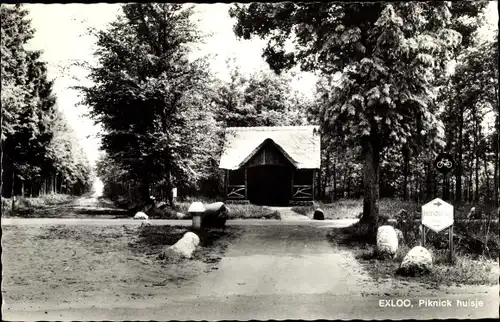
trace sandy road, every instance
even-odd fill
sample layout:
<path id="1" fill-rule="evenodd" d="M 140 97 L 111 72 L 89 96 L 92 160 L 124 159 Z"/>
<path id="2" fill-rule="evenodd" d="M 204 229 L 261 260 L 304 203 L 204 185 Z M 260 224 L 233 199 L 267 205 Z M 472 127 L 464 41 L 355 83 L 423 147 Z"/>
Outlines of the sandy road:
<path id="1" fill-rule="evenodd" d="M 78 298 L 70 304 L 60 303 L 43 304 L 37 303 L 17 303 L 4 305 L 2 309 L 4 319 L 11 320 L 214 320 L 228 319 L 237 320 L 262 319 L 382 319 L 473 318 L 498 317 L 498 287 L 492 287 L 433 290 L 422 287 L 406 287 L 390 282 L 380 284 L 373 281 L 353 257 L 351 253 L 328 242 L 326 236 L 329 229 L 323 229 L 332 223 L 305 222 L 295 223 L 275 221 L 254 221 L 244 220 L 243 234 L 231 244 L 216 270 L 200 276 L 178 288 L 171 291 L 166 298 L 142 299 L 112 302 L 102 298 Z M 451 307 L 431 307 L 419 304 L 419 300 L 450 299 Z M 381 307 L 379 300 L 410 300 L 411 307 Z M 483 308 L 465 308 L 457 306 L 456 300 L 466 300 L 482 301 Z M 403 292 L 395 296 L 395 289 Z"/>
<path id="2" fill-rule="evenodd" d="M 140 225 L 144 222 L 143 220 L 125 219 L 121 218 L 115 219 L 75 218 L 16 218 L 1 218 L 1 225 Z M 285 221 L 271 219 L 267 220 L 255 219 L 236 219 L 227 221 L 227 226 L 264 226 L 287 225 L 313 226 L 318 227 L 333 227 L 337 228 L 349 226 L 357 221 L 357 219 L 342 219 L 318 221 L 292 220 Z M 191 226 L 192 220 L 174 220 L 152 219 L 147 222 L 154 225 Z"/>

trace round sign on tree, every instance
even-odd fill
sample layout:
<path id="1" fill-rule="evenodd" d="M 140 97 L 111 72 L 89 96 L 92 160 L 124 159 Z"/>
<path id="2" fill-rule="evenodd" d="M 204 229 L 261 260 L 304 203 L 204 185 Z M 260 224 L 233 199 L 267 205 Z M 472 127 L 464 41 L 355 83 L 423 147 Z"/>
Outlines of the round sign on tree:
<path id="1" fill-rule="evenodd" d="M 449 204 L 438 198 L 437 198 L 422 206 L 422 225 L 428 228 L 437 233 L 453 225 L 454 221 L 454 215 L 453 206 Z"/>
<path id="2" fill-rule="evenodd" d="M 445 174 L 449 172 L 454 168 L 455 164 L 453 158 L 450 154 L 446 153 L 440 153 L 436 158 L 434 162 L 434 165 L 437 170 L 442 173 Z"/>

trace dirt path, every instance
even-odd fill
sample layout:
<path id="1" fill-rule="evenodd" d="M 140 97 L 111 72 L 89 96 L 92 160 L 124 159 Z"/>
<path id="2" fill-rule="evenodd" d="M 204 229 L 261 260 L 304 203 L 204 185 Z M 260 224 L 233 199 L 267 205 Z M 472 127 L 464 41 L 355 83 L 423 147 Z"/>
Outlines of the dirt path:
<path id="1" fill-rule="evenodd" d="M 121 298 L 119 293 L 113 294 L 112 284 L 104 282 L 102 286 L 110 297 L 84 297 L 80 294 L 68 294 L 69 305 L 56 300 L 46 303 L 20 303 L 10 304 L 2 308 L 4 317 L 10 320 L 207 320 L 233 319 L 238 320 L 261 319 L 348 319 L 459 318 L 498 317 L 498 287 L 488 287 L 436 290 L 417 285 L 403 285 L 390 280 L 380 283 L 373 281 L 353 257 L 351 253 L 329 242 L 326 236 L 329 229 L 323 229 L 326 225 L 313 225 L 314 221 L 293 225 L 278 224 L 272 225 L 250 225 L 241 227 L 243 234 L 228 247 L 225 256 L 215 269 L 175 288 L 166 290 L 152 288 L 146 291 L 154 294 L 145 299 L 140 297 L 136 300 Z M 437 307 L 419 306 L 419 301 L 431 299 L 451 300 L 452 307 Z M 413 307 L 381 307 L 379 300 L 410 300 Z M 455 303 L 457 299 L 483 301 L 483 308 L 457 307 Z M 144 285 L 131 282 L 129 289 L 137 288 L 136 293 L 146 292 Z"/>
<path id="2" fill-rule="evenodd" d="M 136 220 L 128 218 L 102 218 L 105 216 L 99 216 L 99 218 L 13 218 L 1 218 L 1 226 L 16 225 L 88 225 L 98 226 L 131 225 L 141 225 L 144 220 Z M 319 221 L 291 220 L 285 222 L 280 220 L 268 219 L 264 220 L 258 219 L 232 219 L 225 222 L 229 226 L 265 226 L 288 225 L 311 226 L 329 228 L 337 228 L 349 226 L 355 223 L 358 219 L 340 219 Z M 153 225 L 189 226 L 192 225 L 192 220 L 151 219 L 147 221 Z"/>
<path id="3" fill-rule="evenodd" d="M 325 238 L 323 232 L 317 228 L 306 226 L 280 226 L 278 227 L 258 227 L 258 229 L 247 229 L 239 241 L 231 246 L 220 263 L 217 271 L 199 280 L 199 286 L 196 291 L 197 296 L 220 297 L 232 295 L 248 295 L 257 296 L 273 294 L 277 295 L 331 293 L 336 294 L 349 294 L 361 292 L 365 284 L 369 279 L 355 259 L 349 253 L 332 248 Z M 334 271 L 336 278 L 331 278 Z"/>
<path id="4" fill-rule="evenodd" d="M 67 207 L 78 208 L 86 208 L 99 210 L 102 209 L 115 209 L 114 204 L 110 200 L 103 197 L 103 193 L 104 185 L 101 179 L 97 178 L 90 192 L 87 193 L 80 197 L 73 200 L 70 204 L 66 205 Z"/>

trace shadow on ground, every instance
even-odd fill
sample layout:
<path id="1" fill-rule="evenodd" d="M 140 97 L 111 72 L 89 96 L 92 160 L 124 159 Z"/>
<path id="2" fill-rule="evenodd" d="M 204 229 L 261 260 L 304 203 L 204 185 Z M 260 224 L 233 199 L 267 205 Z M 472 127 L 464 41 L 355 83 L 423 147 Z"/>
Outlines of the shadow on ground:
<path id="1" fill-rule="evenodd" d="M 187 232 L 194 232 L 200 239 L 200 245 L 193 254 L 193 259 L 212 264 L 218 263 L 222 258 L 227 248 L 232 241 L 242 234 L 242 229 L 239 227 L 212 228 L 200 230 L 195 230 L 189 227 L 177 226 L 148 225 L 140 227 L 138 237 L 133 241 L 128 244 L 134 252 L 145 253 L 159 257 L 165 248 L 176 243 Z"/>

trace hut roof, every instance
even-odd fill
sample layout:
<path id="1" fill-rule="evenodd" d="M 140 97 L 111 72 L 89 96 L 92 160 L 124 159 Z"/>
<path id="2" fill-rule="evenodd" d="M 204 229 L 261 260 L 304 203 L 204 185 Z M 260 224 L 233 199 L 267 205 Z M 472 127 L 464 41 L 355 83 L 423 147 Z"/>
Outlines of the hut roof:
<path id="1" fill-rule="evenodd" d="M 318 126 L 278 126 L 276 127 L 231 127 L 226 129 L 224 145 L 219 167 L 222 169 L 235 170 L 243 166 L 252 156 L 256 154 L 266 141 L 272 141 L 292 164 L 298 169 L 320 169 L 320 136 L 318 132 Z"/>

